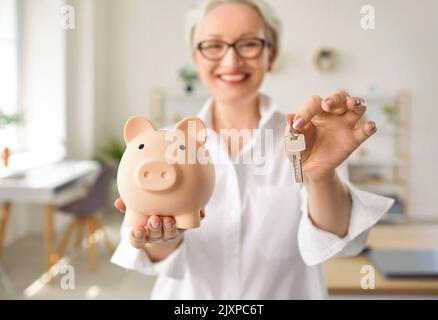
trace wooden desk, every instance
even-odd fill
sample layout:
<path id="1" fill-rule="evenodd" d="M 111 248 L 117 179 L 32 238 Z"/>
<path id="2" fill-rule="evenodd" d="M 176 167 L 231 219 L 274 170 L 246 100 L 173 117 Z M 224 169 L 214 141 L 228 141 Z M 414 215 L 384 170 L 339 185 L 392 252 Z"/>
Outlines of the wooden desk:
<path id="1" fill-rule="evenodd" d="M 360 271 L 363 265 L 373 265 L 364 255 L 354 257 L 341 257 L 332 259 L 324 264 L 324 268 L 329 294 L 340 295 L 438 295 L 438 279 L 386 279 L 375 267 L 375 289 L 364 290 L 360 286 L 360 281 L 364 275 Z M 438 249 L 438 224 L 408 224 L 404 225 L 378 225 L 371 230 L 368 245 L 373 248 L 378 249 Z"/>
<path id="2" fill-rule="evenodd" d="M 0 180 L 0 202 L 3 202 L 3 208 L 0 214 L 0 258 L 1 260 L 4 244 L 4 240 L 12 203 L 17 202 L 21 202 L 43 204 L 45 208 L 45 234 L 47 270 L 56 262 L 57 257 L 53 249 L 54 232 L 53 229 L 53 221 L 54 211 L 56 204 L 72 197 L 72 191 L 80 187 L 88 179 L 98 173 L 99 169 L 99 165 L 95 162 L 91 161 L 62 161 L 53 164 L 28 170 L 16 176 L 2 177 Z"/>

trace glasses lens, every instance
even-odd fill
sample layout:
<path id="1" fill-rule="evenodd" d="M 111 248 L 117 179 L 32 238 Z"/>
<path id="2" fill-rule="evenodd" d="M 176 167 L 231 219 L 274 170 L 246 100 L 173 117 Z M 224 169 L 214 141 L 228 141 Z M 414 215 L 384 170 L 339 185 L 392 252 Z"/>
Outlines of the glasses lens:
<path id="1" fill-rule="evenodd" d="M 217 41 L 205 41 L 200 44 L 200 49 L 203 55 L 208 58 L 211 59 L 221 59 L 227 49 L 227 45 L 225 43 Z"/>
<path id="2" fill-rule="evenodd" d="M 259 56 L 263 50 L 264 44 L 263 40 L 259 39 L 245 39 L 238 41 L 236 44 L 236 48 L 242 58 L 255 58 Z"/>

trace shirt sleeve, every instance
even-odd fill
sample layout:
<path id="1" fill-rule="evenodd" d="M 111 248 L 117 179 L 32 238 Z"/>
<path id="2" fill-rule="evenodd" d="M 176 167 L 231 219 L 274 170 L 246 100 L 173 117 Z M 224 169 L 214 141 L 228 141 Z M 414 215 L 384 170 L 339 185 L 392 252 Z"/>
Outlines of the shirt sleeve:
<path id="1" fill-rule="evenodd" d="M 129 237 L 132 228 L 122 225 L 121 230 L 121 240 L 112 257 L 111 262 L 126 269 L 134 270 L 146 275 L 156 276 L 157 275 L 164 275 L 171 278 L 178 279 L 184 278 L 185 245 L 183 240 L 178 248 L 171 253 L 167 258 L 154 264 L 143 249 L 136 249 L 130 244 Z"/>
<path id="2" fill-rule="evenodd" d="M 298 232 L 298 243 L 300 252 L 304 262 L 308 265 L 314 265 L 319 264 L 337 255 L 344 256 L 349 256 L 359 254 L 365 246 L 367 241 L 370 228 L 378 222 L 394 203 L 394 199 L 389 198 L 361 190 L 352 185 L 348 180 L 348 176 L 342 171 L 346 166 L 337 169 L 339 177 L 348 188 L 352 201 L 352 206 L 349 226 L 347 234 L 343 239 L 334 234 L 318 228 L 314 225 L 309 216 L 308 205 L 308 195 L 306 189 L 303 187 L 300 192 L 301 206 L 302 215 Z"/>

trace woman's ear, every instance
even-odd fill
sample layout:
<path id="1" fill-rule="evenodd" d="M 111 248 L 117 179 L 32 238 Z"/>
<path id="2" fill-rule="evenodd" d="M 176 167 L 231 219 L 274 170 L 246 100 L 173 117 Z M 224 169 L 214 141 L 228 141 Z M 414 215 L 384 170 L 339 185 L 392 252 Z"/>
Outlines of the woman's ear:
<path id="1" fill-rule="evenodd" d="M 196 58 L 197 60 L 196 56 L 196 52 L 197 52 L 196 48 L 193 47 L 192 50 L 192 58 L 195 63 L 196 63 Z"/>
<path id="2" fill-rule="evenodd" d="M 273 66 L 277 58 L 277 50 L 273 48 L 272 47 L 269 51 L 269 59 L 268 72 L 271 72 L 273 68 Z"/>
<path id="3" fill-rule="evenodd" d="M 198 64 L 199 57 L 198 50 L 195 48 L 193 48 L 192 51 L 192 58 L 194 63 L 195 69 L 199 76 L 200 73 L 199 70 L 199 62 Z"/>

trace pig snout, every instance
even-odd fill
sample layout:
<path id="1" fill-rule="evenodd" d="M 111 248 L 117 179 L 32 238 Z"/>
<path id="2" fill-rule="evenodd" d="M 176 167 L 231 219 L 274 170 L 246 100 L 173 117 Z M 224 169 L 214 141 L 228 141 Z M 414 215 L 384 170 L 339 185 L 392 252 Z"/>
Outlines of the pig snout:
<path id="1" fill-rule="evenodd" d="M 156 161 L 144 163 L 138 166 L 136 174 L 136 181 L 138 186 L 143 189 L 149 191 L 162 191 L 166 190 L 170 188 L 175 184 L 177 176 L 174 166 L 162 162 Z"/>

